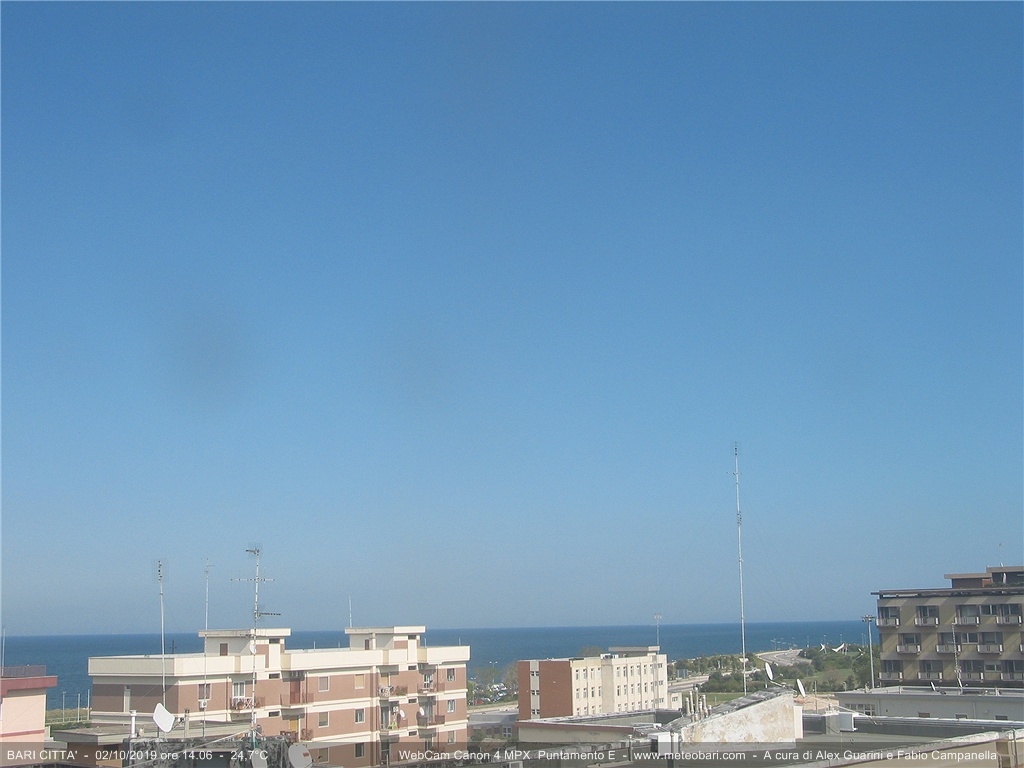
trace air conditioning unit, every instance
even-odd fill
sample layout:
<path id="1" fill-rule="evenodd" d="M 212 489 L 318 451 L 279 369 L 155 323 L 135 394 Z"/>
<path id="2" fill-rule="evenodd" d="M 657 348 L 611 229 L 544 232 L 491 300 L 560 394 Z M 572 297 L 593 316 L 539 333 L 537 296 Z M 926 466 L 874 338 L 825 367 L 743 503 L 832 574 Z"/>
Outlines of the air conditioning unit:
<path id="1" fill-rule="evenodd" d="M 199 699 L 198 706 L 200 710 L 206 710 L 208 706 L 209 699 Z"/>

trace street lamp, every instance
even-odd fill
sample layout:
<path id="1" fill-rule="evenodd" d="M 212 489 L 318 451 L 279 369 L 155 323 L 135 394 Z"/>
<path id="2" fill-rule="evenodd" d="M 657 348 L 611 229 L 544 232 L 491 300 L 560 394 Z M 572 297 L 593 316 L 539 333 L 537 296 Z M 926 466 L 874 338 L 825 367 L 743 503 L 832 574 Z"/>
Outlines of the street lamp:
<path id="1" fill-rule="evenodd" d="M 874 684 L 873 644 L 871 626 L 875 619 L 875 615 L 864 615 L 861 620 L 867 624 L 870 666 L 870 676 L 869 687 L 873 690 Z"/>

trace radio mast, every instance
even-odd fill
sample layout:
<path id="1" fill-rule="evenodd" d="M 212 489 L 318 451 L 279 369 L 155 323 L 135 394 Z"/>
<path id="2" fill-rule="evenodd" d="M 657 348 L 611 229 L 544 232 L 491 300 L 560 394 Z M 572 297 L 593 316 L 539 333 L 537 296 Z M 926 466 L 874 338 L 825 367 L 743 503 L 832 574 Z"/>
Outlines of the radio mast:
<path id="1" fill-rule="evenodd" d="M 747 678 L 746 674 L 747 660 L 745 637 L 745 625 L 744 602 L 742 542 L 742 516 L 740 504 L 740 476 L 738 456 L 739 452 L 738 443 L 734 444 L 736 500 L 736 510 L 738 545 L 738 560 L 740 603 L 741 647 L 741 658 L 744 695 L 747 693 Z"/>

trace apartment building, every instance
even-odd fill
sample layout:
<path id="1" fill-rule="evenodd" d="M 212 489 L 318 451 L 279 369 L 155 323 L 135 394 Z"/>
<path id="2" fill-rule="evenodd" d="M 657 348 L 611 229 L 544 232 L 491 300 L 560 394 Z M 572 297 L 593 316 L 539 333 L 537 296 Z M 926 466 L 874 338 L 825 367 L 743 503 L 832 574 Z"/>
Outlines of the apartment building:
<path id="1" fill-rule="evenodd" d="M 468 646 L 426 647 L 423 642 L 424 626 L 347 628 L 349 647 L 288 650 L 285 645 L 291 629 L 221 630 L 199 632 L 204 641 L 203 653 L 89 658 L 89 673 L 93 681 L 93 722 L 126 722 L 134 709 L 142 723 L 160 702 L 173 714 L 192 723 L 191 735 L 198 735 L 201 722 L 234 723 L 246 729 L 254 716 L 263 735 L 283 735 L 305 743 L 315 761 L 348 766 L 387 764 L 398 750 L 430 750 L 467 742 L 466 664 L 471 653 Z"/>
<path id="2" fill-rule="evenodd" d="M 519 691 L 519 720 L 568 716 L 590 715 L 647 710 L 668 707 L 667 661 L 657 645 L 631 647 L 611 647 L 607 653 L 592 657 L 518 661 L 517 668 Z"/>
<path id="3" fill-rule="evenodd" d="M 1022 636 L 1022 615 L 1024 611 L 1024 566 L 1004 567 L 988 567 L 985 573 L 947 574 L 949 588 L 884 590 L 874 593 L 878 598 L 877 624 L 881 641 L 881 667 L 878 677 L 881 682 L 909 685 L 944 685 L 1024 687 L 1024 640 Z"/>
<path id="4" fill-rule="evenodd" d="M 44 748 L 46 738 L 45 714 L 47 689 L 57 686 L 56 676 L 47 676 L 45 666 L 5 666 L 0 669 L 0 743 L 4 748 L 0 758 L 0 765 L 14 765 L 41 761 L 37 753 Z"/>

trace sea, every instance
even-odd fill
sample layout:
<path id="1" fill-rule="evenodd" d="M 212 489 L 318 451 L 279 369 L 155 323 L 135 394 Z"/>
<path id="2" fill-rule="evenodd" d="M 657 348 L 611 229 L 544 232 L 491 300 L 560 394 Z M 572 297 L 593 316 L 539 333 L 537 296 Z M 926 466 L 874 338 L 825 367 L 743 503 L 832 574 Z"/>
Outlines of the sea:
<path id="1" fill-rule="evenodd" d="M 488 665 L 503 669 L 521 659 L 559 658 L 579 655 L 584 648 L 659 644 L 670 660 L 722 654 L 736 654 L 741 652 L 740 624 L 709 624 L 448 629 L 428 629 L 423 640 L 427 646 L 470 645 L 469 676 Z M 159 655 L 162 651 L 160 634 L 129 635 L 6 636 L 3 645 L 3 666 L 45 665 L 47 674 L 57 676 L 57 686 L 47 692 L 47 708 L 57 710 L 89 706 L 92 685 L 87 671 L 89 657 L 124 655 Z M 747 653 L 788 648 L 867 642 L 866 625 L 860 621 L 833 621 L 829 622 L 777 622 L 745 624 Z M 294 631 L 285 643 L 289 649 L 348 647 L 347 636 L 340 630 L 324 631 Z M 169 633 L 164 636 L 165 653 L 193 653 L 202 651 L 202 642 L 197 633 Z"/>

